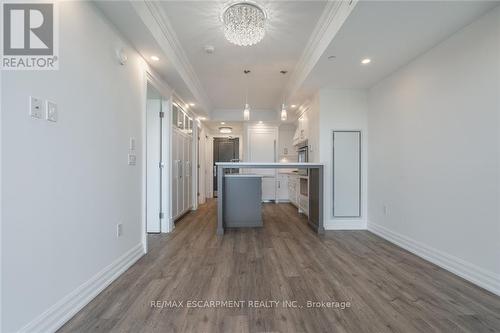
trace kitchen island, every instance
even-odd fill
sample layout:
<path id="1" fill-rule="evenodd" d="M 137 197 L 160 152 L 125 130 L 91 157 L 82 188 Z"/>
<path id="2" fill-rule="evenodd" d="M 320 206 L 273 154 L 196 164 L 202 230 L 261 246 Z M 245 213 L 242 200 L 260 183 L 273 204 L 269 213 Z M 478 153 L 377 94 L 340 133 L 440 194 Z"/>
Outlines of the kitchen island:
<path id="1" fill-rule="evenodd" d="M 263 163 L 241 162 L 217 162 L 218 197 L 217 216 L 217 235 L 223 235 L 225 228 L 231 226 L 231 223 L 226 223 L 225 218 L 225 210 L 227 207 L 227 198 L 225 177 L 230 177 L 231 174 L 226 174 L 225 169 L 256 169 L 309 169 L 309 210 L 308 223 L 313 229 L 319 233 L 324 233 L 323 214 L 323 164 L 317 163 Z M 247 203 L 256 206 L 255 202 Z"/>

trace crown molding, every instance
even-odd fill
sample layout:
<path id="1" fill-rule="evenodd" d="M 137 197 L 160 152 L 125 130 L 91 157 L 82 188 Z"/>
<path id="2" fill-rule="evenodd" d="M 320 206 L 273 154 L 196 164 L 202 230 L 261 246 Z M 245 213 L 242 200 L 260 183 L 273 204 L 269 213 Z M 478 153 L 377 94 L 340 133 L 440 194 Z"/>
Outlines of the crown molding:
<path id="1" fill-rule="evenodd" d="M 346 1 L 328 1 L 322 14 L 296 66 L 290 77 L 287 85 L 288 97 L 289 100 L 299 89 L 316 64 L 338 32 L 356 5 L 359 0 L 348 0 Z"/>
<path id="2" fill-rule="evenodd" d="M 131 0 L 130 3 L 136 12 L 159 45 L 182 79 L 197 101 L 198 104 L 210 114 L 212 108 L 208 97 L 184 50 L 181 45 L 179 40 L 167 16 L 159 4 L 155 2 L 145 0 L 141 1 L 135 1 Z"/>

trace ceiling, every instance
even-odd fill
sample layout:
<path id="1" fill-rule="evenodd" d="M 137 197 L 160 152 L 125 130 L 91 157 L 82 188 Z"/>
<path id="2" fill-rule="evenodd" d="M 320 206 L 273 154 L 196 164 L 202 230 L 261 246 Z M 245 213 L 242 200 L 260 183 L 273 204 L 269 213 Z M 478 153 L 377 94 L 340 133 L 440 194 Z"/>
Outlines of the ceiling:
<path id="1" fill-rule="evenodd" d="M 195 96 L 183 79 L 176 68 L 174 63 L 166 57 L 159 42 L 151 33 L 132 4 L 132 2 L 127 1 L 105 0 L 94 1 L 94 3 L 143 57 L 156 72 L 165 79 L 168 83 L 183 100 L 186 103 L 196 100 Z M 160 59 L 157 63 L 149 60 L 152 55 L 159 55 Z M 199 110 L 200 114 L 204 114 L 206 110 Z"/>
<path id="2" fill-rule="evenodd" d="M 304 97 L 325 86 L 348 89 L 361 89 L 370 87 L 413 59 L 428 50 L 489 10 L 499 5 L 499 2 L 489 1 L 364 1 L 358 3 L 329 45 L 303 84 L 301 91 Z M 373 61 L 367 65 L 361 65 L 360 61 L 365 58 L 369 58 Z M 329 61 L 328 56 L 336 56 Z"/>
<path id="3" fill-rule="evenodd" d="M 194 112 L 214 119 L 240 121 L 247 85 L 249 92 L 249 102 L 252 108 L 251 119 L 268 121 L 279 120 L 279 106 L 285 93 L 289 104 L 301 104 L 319 89 L 325 86 L 350 89 L 364 89 L 370 87 L 499 4 L 494 1 L 371 1 L 348 2 L 306 1 L 265 1 L 258 1 L 266 10 L 269 17 L 265 38 L 258 44 L 250 47 L 235 46 L 225 40 L 219 16 L 226 1 L 96 1 L 97 5 L 125 37 L 186 103 L 195 102 Z M 203 50 L 207 44 L 215 48 L 214 54 L 208 54 Z M 366 57 L 373 59 L 369 65 L 361 65 L 360 60 Z M 152 54 L 160 56 L 159 62 L 149 61 Z M 247 77 L 243 73 L 244 68 L 252 72 Z M 285 78 L 280 70 L 289 70 Z M 329 61 L 328 56 L 336 57 Z"/>
<path id="4" fill-rule="evenodd" d="M 243 47 L 232 44 L 224 38 L 220 16 L 227 2 L 213 1 L 166 1 L 160 3 L 174 30 L 180 43 L 203 86 L 214 109 L 235 109 L 239 110 L 243 108 L 246 91 L 248 84 L 249 101 L 253 109 L 277 109 L 281 103 L 288 75 L 279 74 L 281 70 L 292 71 L 300 57 L 307 42 L 325 6 L 325 1 L 267 1 L 258 3 L 267 11 L 268 21 L 265 38 L 255 46 Z M 212 45 L 215 49 L 214 54 L 207 54 L 204 50 L 205 45 Z M 252 72 L 245 77 L 243 69 L 248 69 Z"/>

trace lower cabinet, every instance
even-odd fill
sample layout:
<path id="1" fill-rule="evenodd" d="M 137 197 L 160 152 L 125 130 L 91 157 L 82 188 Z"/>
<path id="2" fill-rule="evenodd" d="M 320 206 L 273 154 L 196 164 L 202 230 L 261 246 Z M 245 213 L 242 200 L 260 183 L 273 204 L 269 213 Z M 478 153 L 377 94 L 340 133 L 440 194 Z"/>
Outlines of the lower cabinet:
<path id="1" fill-rule="evenodd" d="M 288 175 L 282 174 L 278 174 L 277 180 L 276 183 L 276 200 L 279 202 L 287 202 L 290 200 L 289 197 Z"/>
<path id="2" fill-rule="evenodd" d="M 294 175 L 289 175 L 287 176 L 288 180 L 288 191 L 289 201 L 298 208 L 298 176 Z"/>

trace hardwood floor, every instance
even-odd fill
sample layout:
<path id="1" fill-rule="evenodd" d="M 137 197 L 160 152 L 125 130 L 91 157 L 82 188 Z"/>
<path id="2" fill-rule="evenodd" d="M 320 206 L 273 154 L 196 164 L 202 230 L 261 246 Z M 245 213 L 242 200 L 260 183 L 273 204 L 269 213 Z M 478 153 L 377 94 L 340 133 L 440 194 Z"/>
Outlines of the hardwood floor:
<path id="1" fill-rule="evenodd" d="M 175 231 L 168 235 L 153 235 L 149 237 L 150 252 L 98 296 L 63 327 L 59 332 L 500 332 L 500 298 L 366 231 L 346 231 L 328 232 L 323 237 L 313 233 L 291 205 L 285 204 L 264 204 L 264 228 L 258 229 L 228 230 L 223 237 L 216 238 L 216 202 L 211 201 L 177 223 Z M 191 308 L 187 308 L 187 300 L 226 300 L 245 301 L 245 307 Z M 307 301 L 327 301 L 350 302 L 350 308 L 307 308 Z M 181 307 L 151 307 L 151 301 L 184 301 Z M 248 301 L 280 301 L 279 305 L 272 307 L 252 307 Z M 282 301 L 297 301 L 298 308 L 284 308 Z"/>

